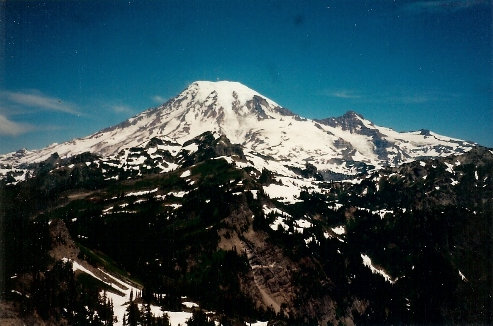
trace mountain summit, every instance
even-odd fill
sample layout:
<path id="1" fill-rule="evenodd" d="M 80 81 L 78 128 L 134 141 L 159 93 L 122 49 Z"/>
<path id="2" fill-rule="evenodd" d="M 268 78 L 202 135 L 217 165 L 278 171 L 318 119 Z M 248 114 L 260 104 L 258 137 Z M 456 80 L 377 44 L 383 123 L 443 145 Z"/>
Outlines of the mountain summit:
<path id="1" fill-rule="evenodd" d="M 40 150 L 11 153 L 0 156 L 0 162 L 15 168 L 23 164 L 43 161 L 56 152 L 62 158 L 85 152 L 90 152 L 104 156 L 113 155 L 124 149 L 142 145 L 155 137 L 182 144 L 207 131 L 226 136 L 233 143 L 242 145 L 245 149 L 280 162 L 287 166 L 301 169 L 308 163 L 313 164 L 318 170 L 345 175 L 353 175 L 369 167 L 395 166 L 418 158 L 442 156 L 465 152 L 474 145 L 471 143 L 439 135 L 432 132 L 397 132 L 389 128 L 380 127 L 365 119 L 357 113 L 351 111 L 340 117 L 317 120 L 306 119 L 294 114 L 280 105 L 257 92 L 238 82 L 220 81 L 216 82 L 198 81 L 191 84 L 182 92 L 162 105 L 145 111 L 115 126 L 105 129 L 87 137 L 59 144 L 55 144 Z"/>

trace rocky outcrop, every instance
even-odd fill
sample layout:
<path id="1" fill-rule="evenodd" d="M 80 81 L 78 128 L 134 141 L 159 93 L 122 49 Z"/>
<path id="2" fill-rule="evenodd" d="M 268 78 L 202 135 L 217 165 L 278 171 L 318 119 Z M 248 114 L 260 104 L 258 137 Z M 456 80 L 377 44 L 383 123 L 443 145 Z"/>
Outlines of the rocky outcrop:
<path id="1" fill-rule="evenodd" d="M 236 209 L 228 218 L 222 221 L 226 227 L 219 230 L 218 234 L 220 238 L 219 248 L 225 250 L 235 250 L 239 255 L 246 254 L 250 267 L 248 275 L 242 281 L 242 289 L 257 305 L 257 307 L 266 310 L 271 310 L 286 317 L 293 317 L 298 319 L 317 320 L 323 324 L 336 322 L 336 305 L 327 294 L 320 297 L 312 297 L 295 279 L 304 271 L 315 269 L 320 269 L 317 262 L 307 256 L 301 261 L 295 261 L 288 257 L 282 248 L 278 247 L 269 239 L 269 235 L 263 231 L 254 230 L 252 224 L 254 216 L 246 204 Z M 318 287 L 326 287 L 332 282 L 322 273 L 312 273 L 321 276 L 321 279 L 312 279 L 313 284 Z"/>
<path id="2" fill-rule="evenodd" d="M 64 221 L 60 219 L 55 219 L 50 222 L 50 235 L 52 243 L 51 249 L 49 253 L 51 257 L 52 257 L 57 261 L 61 260 L 65 258 L 71 260 L 75 260 L 79 253 L 79 249 L 76 245 L 71 237 L 67 228 Z"/>

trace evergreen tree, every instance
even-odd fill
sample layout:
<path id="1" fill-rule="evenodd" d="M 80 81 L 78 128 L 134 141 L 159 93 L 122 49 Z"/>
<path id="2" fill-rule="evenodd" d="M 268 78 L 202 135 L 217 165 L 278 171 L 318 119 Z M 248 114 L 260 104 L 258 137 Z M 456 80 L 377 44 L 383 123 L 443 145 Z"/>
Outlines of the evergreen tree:
<path id="1" fill-rule="evenodd" d="M 130 326 L 137 326 L 140 322 L 141 318 L 141 314 L 139 310 L 138 305 L 133 301 L 131 301 L 126 311 L 127 311 L 127 325 Z"/>
<path id="2" fill-rule="evenodd" d="M 153 324 L 153 316 L 151 312 L 150 305 L 148 302 L 143 308 L 144 309 L 143 316 L 143 325 L 148 326 L 152 326 Z"/>
<path id="3" fill-rule="evenodd" d="M 162 317 L 155 317 L 154 320 L 155 323 L 153 324 L 156 326 L 170 326 L 169 317 L 165 312 Z"/>

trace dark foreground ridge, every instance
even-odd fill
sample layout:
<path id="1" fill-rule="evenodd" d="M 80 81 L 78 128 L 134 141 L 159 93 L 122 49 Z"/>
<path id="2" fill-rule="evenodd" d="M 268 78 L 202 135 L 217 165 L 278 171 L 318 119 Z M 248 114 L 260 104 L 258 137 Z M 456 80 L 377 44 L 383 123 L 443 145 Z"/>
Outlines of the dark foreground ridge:
<path id="1" fill-rule="evenodd" d="M 104 325 L 119 324 L 138 325 L 167 325 L 167 318 L 156 312 L 162 308 L 172 320 L 174 310 L 189 313 L 191 326 L 198 320 L 215 320 L 225 325 L 264 321 L 277 325 L 396 324 L 490 324 L 492 320 L 492 277 L 493 155 L 490 149 L 476 147 L 464 154 L 416 161 L 396 167 L 369 171 L 344 182 L 324 181 L 313 164 L 280 173 L 268 158 L 254 165 L 242 146 L 232 144 L 227 137 L 207 132 L 182 145 L 158 138 L 108 158 L 88 153 L 65 158 L 55 155 L 33 167 L 33 177 L 21 182 L 6 180 L 0 182 L 1 254 L 1 322 L 49 325 Z"/>

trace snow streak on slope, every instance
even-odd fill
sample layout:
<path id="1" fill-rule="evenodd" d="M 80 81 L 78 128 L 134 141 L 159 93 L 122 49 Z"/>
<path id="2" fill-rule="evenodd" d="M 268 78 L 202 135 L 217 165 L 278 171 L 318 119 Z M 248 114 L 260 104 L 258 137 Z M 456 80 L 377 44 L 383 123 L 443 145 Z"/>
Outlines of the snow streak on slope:
<path id="1" fill-rule="evenodd" d="M 159 107 L 148 110 L 118 125 L 103 130 L 87 137 L 70 141 L 62 144 L 54 144 L 44 149 L 33 151 L 21 151 L 0 156 L 0 168 L 6 171 L 24 164 L 46 160 L 52 153 L 57 152 L 62 158 L 85 152 L 93 152 L 104 156 L 115 155 L 126 149 L 144 144 L 154 137 L 158 137 L 171 144 L 181 144 L 207 131 L 225 135 L 229 140 L 263 156 L 269 156 L 285 165 L 303 168 L 308 161 L 320 170 L 327 170 L 337 173 L 353 175 L 360 171 L 362 165 L 369 165 L 377 168 L 388 165 L 396 165 L 425 156 L 431 157 L 448 155 L 466 151 L 471 148 L 473 144 L 424 131 L 399 133 L 391 129 L 377 126 L 355 113 L 348 113 L 341 117 L 316 121 L 299 117 L 253 90 L 239 83 L 225 81 L 215 82 L 199 81 L 193 83 L 176 97 Z"/>

